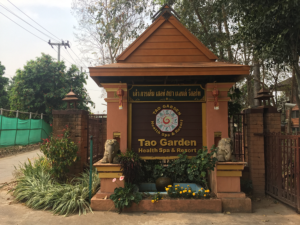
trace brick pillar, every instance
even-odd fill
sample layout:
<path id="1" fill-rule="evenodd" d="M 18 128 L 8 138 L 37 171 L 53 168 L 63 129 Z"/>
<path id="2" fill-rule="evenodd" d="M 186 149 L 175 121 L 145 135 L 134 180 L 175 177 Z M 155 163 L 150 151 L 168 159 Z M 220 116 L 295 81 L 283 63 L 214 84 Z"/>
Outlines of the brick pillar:
<path id="1" fill-rule="evenodd" d="M 264 137 L 264 132 L 280 132 L 281 126 L 280 115 L 275 108 L 271 107 L 266 108 L 260 107 L 262 108 L 254 108 L 245 110 L 246 126 L 246 137 L 248 149 L 248 163 L 250 175 L 250 179 L 252 180 L 253 188 L 253 196 L 265 196 L 265 170 Z"/>
<path id="2" fill-rule="evenodd" d="M 71 173 L 77 174 L 82 172 L 86 166 L 87 162 L 88 146 L 88 124 L 89 116 L 88 111 L 80 110 L 52 110 L 53 118 L 53 135 L 57 136 L 58 135 L 63 133 L 63 129 L 65 129 L 67 124 L 70 130 L 70 137 L 78 146 L 78 150 L 77 154 L 81 159 L 77 162 L 71 168 Z"/>
<path id="3" fill-rule="evenodd" d="M 247 123 L 246 130 L 246 135 L 248 147 L 248 164 L 249 168 L 250 176 L 253 186 L 253 196 L 265 196 L 265 170 L 264 147 L 264 141 L 263 130 L 264 132 L 263 123 L 263 109 L 251 110 L 251 109 L 246 111 L 246 125 Z"/>
<path id="4" fill-rule="evenodd" d="M 268 112 L 264 114 L 264 124 L 265 132 L 273 132 L 277 133 L 281 132 L 281 114 L 278 112 L 274 112 L 274 111 L 272 112 Z"/>

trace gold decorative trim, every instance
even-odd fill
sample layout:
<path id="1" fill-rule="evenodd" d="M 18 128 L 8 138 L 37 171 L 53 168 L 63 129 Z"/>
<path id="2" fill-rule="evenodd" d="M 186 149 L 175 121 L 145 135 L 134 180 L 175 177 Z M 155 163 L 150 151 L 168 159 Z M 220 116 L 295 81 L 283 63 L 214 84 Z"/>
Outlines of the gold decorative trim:
<path id="1" fill-rule="evenodd" d="M 242 170 L 244 169 L 244 165 L 217 165 L 217 169 L 218 171 L 235 170 Z"/>
<path id="2" fill-rule="evenodd" d="M 104 167 L 96 167 L 98 172 L 100 173 L 104 171 L 105 172 L 120 171 L 121 171 L 121 170 L 120 166 L 110 167 L 106 167 L 102 166 Z"/>
<path id="3" fill-rule="evenodd" d="M 132 85 L 128 90 L 128 94 L 130 90 L 136 86 L 167 86 L 173 87 L 186 86 L 199 86 L 204 90 L 204 94 L 201 100 L 185 101 L 175 101 L 169 100 L 171 101 L 166 100 L 158 101 L 134 101 L 130 98 L 129 97 L 129 93 L 128 96 L 129 102 L 136 103 L 153 103 L 170 102 L 206 102 L 206 89 L 201 86 L 203 85 L 199 84 L 180 84 L 176 85 Z"/>
<path id="4" fill-rule="evenodd" d="M 206 127 L 206 103 L 202 103 L 202 144 L 203 146 L 207 146 L 207 142 Z"/>
<path id="5" fill-rule="evenodd" d="M 130 149 L 131 151 L 132 147 L 132 103 L 129 103 L 128 106 L 128 123 L 127 121 L 128 127 L 127 142 L 128 142 L 127 145 L 128 149 Z"/>
<path id="6" fill-rule="evenodd" d="M 242 177 L 242 171 L 217 171 L 217 177 Z"/>
<path id="7" fill-rule="evenodd" d="M 177 159 L 180 157 L 176 156 L 141 156 L 139 157 L 143 160 L 170 160 Z M 189 156 L 186 158 L 190 159 L 195 156 Z"/>
<path id="8" fill-rule="evenodd" d="M 115 173 L 111 172 L 113 173 L 99 173 L 99 178 L 120 178 L 121 175 L 122 177 L 122 173 Z"/>

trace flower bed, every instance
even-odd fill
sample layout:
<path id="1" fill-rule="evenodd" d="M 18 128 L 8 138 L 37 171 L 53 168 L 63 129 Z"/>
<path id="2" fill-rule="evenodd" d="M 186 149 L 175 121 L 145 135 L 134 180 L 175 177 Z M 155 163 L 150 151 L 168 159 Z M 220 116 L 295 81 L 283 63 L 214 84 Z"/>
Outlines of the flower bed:
<path id="1" fill-rule="evenodd" d="M 165 198 L 153 204 L 151 199 L 144 199 L 139 202 L 139 204 L 133 203 L 131 207 L 124 208 L 123 212 L 185 212 L 208 213 L 222 213 L 222 199 L 165 199 Z M 108 199 L 96 199 L 94 196 L 91 203 L 91 208 L 96 211 L 117 211 L 112 200 Z"/>

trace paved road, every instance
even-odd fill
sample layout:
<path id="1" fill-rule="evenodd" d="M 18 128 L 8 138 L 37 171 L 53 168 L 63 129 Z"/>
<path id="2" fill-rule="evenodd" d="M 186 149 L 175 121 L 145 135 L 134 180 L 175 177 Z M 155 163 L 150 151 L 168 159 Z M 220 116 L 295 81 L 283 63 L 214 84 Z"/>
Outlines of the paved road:
<path id="1" fill-rule="evenodd" d="M 12 174 L 15 169 L 14 165 L 15 166 L 17 167 L 19 164 L 24 162 L 28 160 L 28 158 L 31 160 L 38 157 L 38 155 L 42 155 L 43 154 L 39 151 L 41 150 L 35 150 L 33 151 L 27 152 L 20 154 L 2 158 L 0 158 L 0 184 L 3 183 L 12 181 L 13 177 L 13 175 Z"/>

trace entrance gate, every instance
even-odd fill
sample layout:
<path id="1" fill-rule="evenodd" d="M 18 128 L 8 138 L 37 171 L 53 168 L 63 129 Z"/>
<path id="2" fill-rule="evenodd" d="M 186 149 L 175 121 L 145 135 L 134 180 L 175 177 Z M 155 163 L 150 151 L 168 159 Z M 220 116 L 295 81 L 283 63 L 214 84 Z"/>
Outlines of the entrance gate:
<path id="1" fill-rule="evenodd" d="M 300 148 L 300 135 L 283 135 L 279 133 L 269 133 L 265 135 L 265 161 L 266 175 L 265 173 L 266 181 L 266 193 L 279 200 L 295 208 L 300 213 Z"/>
<path id="2" fill-rule="evenodd" d="M 235 114 L 231 116 L 229 116 L 228 127 L 229 131 L 228 132 L 229 136 L 232 140 L 233 144 L 233 154 L 236 160 L 242 162 L 248 162 L 248 153 L 246 136 L 246 131 L 245 126 L 247 125 L 246 121 L 245 114 L 241 113 L 237 114 Z"/>
<path id="3" fill-rule="evenodd" d="M 93 115 L 89 115 L 88 134 L 88 136 L 93 136 L 93 163 L 101 159 L 103 156 L 105 148 L 104 149 L 105 142 L 107 138 L 107 125 L 106 127 L 107 121 L 107 115 L 105 114 L 91 114 Z M 88 147 L 87 156 L 87 160 L 88 158 L 87 164 L 89 161 L 89 155 L 90 155 L 89 151 L 90 147 Z"/>

